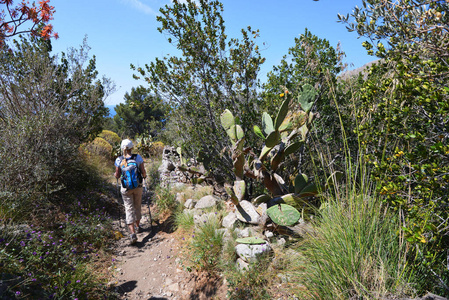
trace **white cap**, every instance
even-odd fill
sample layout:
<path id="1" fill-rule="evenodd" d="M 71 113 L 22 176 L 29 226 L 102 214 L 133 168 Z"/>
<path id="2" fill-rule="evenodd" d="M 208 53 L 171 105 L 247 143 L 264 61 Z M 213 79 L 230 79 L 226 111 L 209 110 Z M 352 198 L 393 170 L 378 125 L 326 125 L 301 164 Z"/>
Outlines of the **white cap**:
<path id="1" fill-rule="evenodd" d="M 122 150 L 127 149 L 131 149 L 133 148 L 133 144 L 131 140 L 127 139 L 123 140 L 122 140 L 121 144 L 121 148 Z"/>

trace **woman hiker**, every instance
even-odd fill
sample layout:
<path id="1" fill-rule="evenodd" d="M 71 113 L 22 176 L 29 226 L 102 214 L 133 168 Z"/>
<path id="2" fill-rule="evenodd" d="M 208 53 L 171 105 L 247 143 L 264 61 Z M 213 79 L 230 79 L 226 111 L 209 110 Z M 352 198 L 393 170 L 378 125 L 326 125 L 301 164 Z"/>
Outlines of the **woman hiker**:
<path id="1" fill-rule="evenodd" d="M 141 218 L 141 205 L 143 188 L 142 187 L 142 182 L 146 177 L 146 172 L 143 159 L 139 154 L 132 154 L 133 145 L 132 140 L 126 139 L 121 142 L 122 156 L 117 157 L 115 161 L 115 168 L 116 166 L 115 176 L 117 179 L 121 178 L 121 193 L 125 208 L 126 219 L 125 221 L 128 226 L 130 234 L 131 244 L 137 243 L 137 237 L 136 233 L 141 232 L 140 222 Z"/>

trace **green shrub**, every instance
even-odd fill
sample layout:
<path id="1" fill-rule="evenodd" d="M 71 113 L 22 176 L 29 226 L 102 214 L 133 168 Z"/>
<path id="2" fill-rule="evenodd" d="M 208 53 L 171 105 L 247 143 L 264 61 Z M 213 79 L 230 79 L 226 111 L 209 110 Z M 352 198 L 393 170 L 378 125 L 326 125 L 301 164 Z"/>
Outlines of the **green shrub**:
<path id="1" fill-rule="evenodd" d="M 102 138 L 108 142 L 108 143 L 114 147 L 115 146 L 120 144 L 121 143 L 121 139 L 115 132 L 108 130 L 103 130 L 98 136 L 98 137 Z"/>
<path id="2" fill-rule="evenodd" d="M 174 193 L 170 190 L 170 187 L 163 187 L 159 185 L 158 185 L 155 190 L 155 195 L 154 200 L 155 198 L 156 212 L 156 218 L 161 218 L 164 216 L 168 215 L 172 215 L 173 212 L 177 206 L 176 197 Z"/>
<path id="3" fill-rule="evenodd" d="M 105 281 L 95 268 L 93 263 L 107 259 L 111 256 L 102 250 L 108 246 L 112 240 L 111 222 L 103 208 L 89 209 L 80 202 L 70 208 L 71 213 L 67 213 L 58 226 L 52 229 L 30 225 L 24 226 L 19 226 L 11 224 L 3 224 L 0 228 L 0 278 L 5 286 L 4 297 L 16 298 L 20 299 L 37 298 L 67 299 L 71 298 L 90 299 L 107 297 L 112 298 L 116 296 L 106 288 Z"/>
<path id="4" fill-rule="evenodd" d="M 179 210 L 175 215 L 175 225 L 177 230 L 182 230 L 184 233 L 193 231 L 194 225 L 194 217 L 193 213 L 186 212 Z"/>
<path id="5" fill-rule="evenodd" d="M 223 232 L 218 230 L 221 226 L 220 220 L 217 216 L 209 219 L 195 230 L 194 230 L 190 244 L 190 260 L 194 269 L 201 271 L 205 271 L 213 273 L 218 271 L 218 268 L 220 260 L 223 243 Z"/>
<path id="6" fill-rule="evenodd" d="M 93 141 L 82 145 L 81 148 L 88 155 L 96 155 L 111 159 L 113 154 L 113 149 L 112 145 L 108 143 L 105 139 L 98 137 L 96 137 Z"/>
<path id="7" fill-rule="evenodd" d="M 258 262 L 250 264 L 247 270 L 241 271 L 236 267 L 235 263 L 228 265 L 228 268 L 225 273 L 228 284 L 228 297 L 231 299 L 272 299 L 269 289 L 270 290 L 272 282 L 275 278 L 276 274 L 272 272 L 270 266 L 272 258 L 269 254 L 264 256 L 260 256 Z"/>
<path id="8" fill-rule="evenodd" d="M 159 141 L 157 141 L 152 143 L 149 149 L 149 156 L 152 157 L 161 157 L 162 155 L 163 150 L 165 146 L 163 142 Z"/>
<path id="9" fill-rule="evenodd" d="M 88 141 L 100 131 L 101 121 L 107 111 L 104 106 L 103 97 L 111 89 L 107 82 L 96 80 L 95 59 L 88 58 L 88 47 L 85 42 L 79 50 L 71 49 L 59 58 L 51 54 L 51 45 L 46 41 L 31 36 L 30 40 L 22 38 L 8 51 L 0 50 L 0 71 L 2 78 L 0 85 L 0 105 L 1 109 L 0 128 L 0 189 L 2 193 L 2 213 L 14 217 L 26 218 L 33 213 L 36 203 L 56 203 L 55 196 L 61 191 L 79 187 L 85 179 L 84 166 L 79 156 L 78 147 L 81 143 Z"/>

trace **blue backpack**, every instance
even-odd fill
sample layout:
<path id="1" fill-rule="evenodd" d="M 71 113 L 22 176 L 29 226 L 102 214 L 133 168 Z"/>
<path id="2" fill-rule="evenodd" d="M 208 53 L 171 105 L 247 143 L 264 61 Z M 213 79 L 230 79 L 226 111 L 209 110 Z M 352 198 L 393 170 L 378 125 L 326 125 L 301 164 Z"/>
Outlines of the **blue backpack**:
<path id="1" fill-rule="evenodd" d="M 122 187 L 127 189 L 128 190 L 134 189 L 138 187 L 142 182 L 142 178 L 139 166 L 138 165 L 136 159 L 137 155 L 135 154 L 131 154 L 133 155 L 129 158 L 124 158 L 124 156 L 120 157 L 121 161 L 123 161 L 123 159 L 126 159 L 126 164 L 120 164 L 121 172 L 121 181 Z"/>

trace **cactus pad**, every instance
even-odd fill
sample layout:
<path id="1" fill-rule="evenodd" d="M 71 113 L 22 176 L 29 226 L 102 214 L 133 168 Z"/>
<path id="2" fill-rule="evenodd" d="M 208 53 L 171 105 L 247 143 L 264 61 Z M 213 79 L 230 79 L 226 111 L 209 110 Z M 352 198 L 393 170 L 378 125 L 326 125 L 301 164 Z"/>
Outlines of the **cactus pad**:
<path id="1" fill-rule="evenodd" d="M 238 180 L 240 181 L 235 181 L 234 184 L 233 189 L 236 196 L 239 201 L 243 200 L 245 195 L 246 189 L 246 185 L 244 180 Z"/>
<path id="2" fill-rule="evenodd" d="M 255 134 L 259 137 L 263 139 L 265 139 L 265 137 L 261 129 L 256 125 L 254 125 L 253 129 Z"/>
<path id="3" fill-rule="evenodd" d="M 285 156 L 287 156 L 297 151 L 300 147 L 302 143 L 301 142 L 297 142 L 292 144 L 291 145 L 287 146 L 284 152 Z"/>
<path id="4" fill-rule="evenodd" d="M 263 195 L 260 195 L 253 200 L 253 203 L 256 205 L 267 202 L 271 199 L 271 197 L 265 194 L 261 194 Z"/>
<path id="5" fill-rule="evenodd" d="M 231 128 L 231 126 L 235 125 L 235 120 L 233 115 L 227 108 L 221 115 L 220 117 L 221 123 L 223 127 L 226 131 Z"/>
<path id="6" fill-rule="evenodd" d="M 305 84 L 302 88 L 302 91 L 298 98 L 298 102 L 300 103 L 301 107 L 305 112 L 309 112 L 313 104 L 318 93 L 317 92 L 314 87 L 309 84 Z"/>
<path id="7" fill-rule="evenodd" d="M 267 137 L 265 142 L 267 147 L 269 147 L 271 148 L 278 144 L 280 137 L 279 131 L 275 130 L 276 131 L 272 131 Z"/>
<path id="8" fill-rule="evenodd" d="M 287 117 L 289 102 L 290 102 L 288 98 L 286 99 L 285 99 L 280 108 L 276 117 L 275 122 L 275 129 L 278 130 L 285 119 L 286 115 Z"/>
<path id="9" fill-rule="evenodd" d="M 307 180 L 308 180 L 307 176 L 304 174 L 298 174 L 295 179 L 294 181 L 295 193 L 298 194 L 302 191 L 307 184 Z"/>
<path id="10" fill-rule="evenodd" d="M 262 116 L 262 127 L 265 134 L 269 135 L 271 132 L 275 130 L 274 127 L 273 122 L 271 117 L 268 113 L 264 112 Z"/>
<path id="11" fill-rule="evenodd" d="M 267 209 L 267 213 L 271 220 L 275 223 L 282 226 L 290 226 L 296 223 L 300 218 L 300 214 L 298 210 L 291 206 L 286 204 L 279 204 L 271 207 Z"/>
<path id="12" fill-rule="evenodd" d="M 242 238 L 236 239 L 236 242 L 240 244 L 265 244 L 266 242 L 266 241 L 260 238 L 256 237 L 245 237 L 247 238 Z"/>

